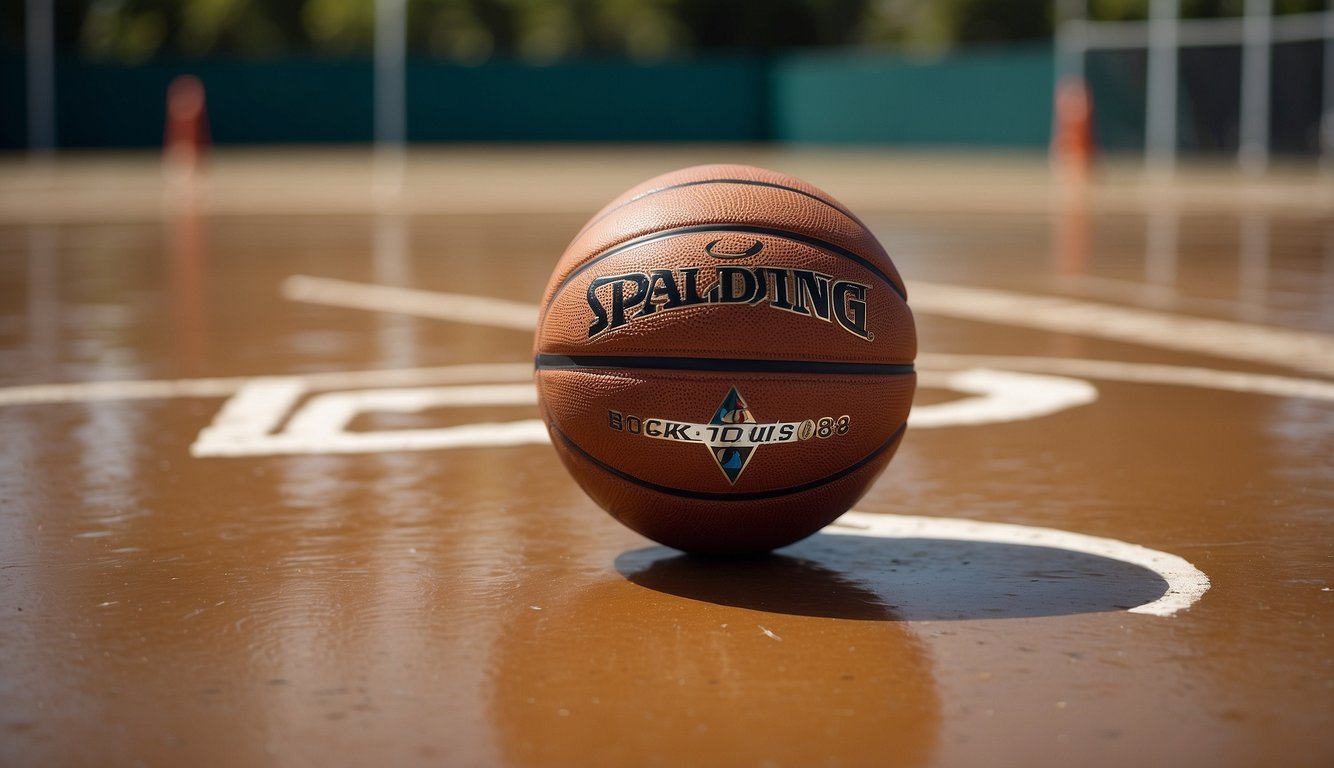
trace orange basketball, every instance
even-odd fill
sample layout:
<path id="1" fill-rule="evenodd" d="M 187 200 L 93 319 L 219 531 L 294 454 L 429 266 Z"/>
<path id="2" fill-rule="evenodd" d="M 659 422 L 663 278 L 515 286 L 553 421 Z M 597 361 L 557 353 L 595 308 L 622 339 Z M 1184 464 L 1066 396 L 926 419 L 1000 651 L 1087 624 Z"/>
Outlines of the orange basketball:
<path id="1" fill-rule="evenodd" d="M 723 554 L 763 551 L 790 544 L 824 527 L 858 500 L 891 459 L 902 438 L 915 387 L 916 333 L 902 280 L 883 248 L 858 218 L 821 189 L 781 173 L 740 165 L 709 165 L 680 170 L 650 179 L 608 204 L 578 233 L 561 258 L 547 286 L 534 345 L 539 406 L 558 454 L 583 489 L 618 520 L 652 540 L 690 552 Z"/>

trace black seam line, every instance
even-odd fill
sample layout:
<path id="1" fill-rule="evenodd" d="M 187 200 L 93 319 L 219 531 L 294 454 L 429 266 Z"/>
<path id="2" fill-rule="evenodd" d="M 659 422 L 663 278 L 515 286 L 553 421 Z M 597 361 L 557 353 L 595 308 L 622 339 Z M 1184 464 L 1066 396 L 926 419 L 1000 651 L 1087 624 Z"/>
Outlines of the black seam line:
<path id="1" fill-rule="evenodd" d="M 715 501 L 746 501 L 767 499 L 793 495 L 818 488 L 841 479 L 859 470 L 874 460 L 891 447 L 902 437 L 907 423 L 898 428 L 886 441 L 857 462 L 831 475 L 799 485 L 780 489 L 742 493 L 724 493 L 693 491 L 655 484 L 624 472 L 602 462 L 585 451 L 553 424 L 550 429 L 570 448 L 599 468 L 625 481 L 663 494 L 692 499 Z"/>
<path id="2" fill-rule="evenodd" d="M 860 223 L 849 211 L 836 204 L 817 195 L 799 189 L 776 183 L 754 180 L 726 178 L 689 181 L 645 191 L 625 201 L 591 220 L 580 230 L 581 234 L 608 216 L 624 207 L 656 194 L 687 187 L 714 184 L 735 184 L 773 188 L 795 193 L 819 202 L 833 209 L 854 222 Z"/>
<path id="3" fill-rule="evenodd" d="M 642 356 L 573 356 L 546 354 L 537 354 L 534 367 L 538 370 L 570 370 L 593 369 L 607 370 L 628 369 L 655 369 L 712 372 L 824 374 L 833 375 L 906 375 L 915 373 L 913 364 L 899 364 L 772 360 Z"/>
<path id="4" fill-rule="evenodd" d="M 574 278 L 600 261 L 631 249 L 656 241 L 681 235 L 708 232 L 727 232 L 769 235 L 804 243 L 836 253 L 861 265 L 883 281 L 906 302 L 906 293 L 892 278 L 871 261 L 841 246 L 810 236 L 777 228 L 747 225 L 708 224 L 683 227 L 651 233 L 617 245 L 590 259 L 566 276 L 553 292 L 551 299 L 543 309 L 544 316 L 566 285 Z"/>

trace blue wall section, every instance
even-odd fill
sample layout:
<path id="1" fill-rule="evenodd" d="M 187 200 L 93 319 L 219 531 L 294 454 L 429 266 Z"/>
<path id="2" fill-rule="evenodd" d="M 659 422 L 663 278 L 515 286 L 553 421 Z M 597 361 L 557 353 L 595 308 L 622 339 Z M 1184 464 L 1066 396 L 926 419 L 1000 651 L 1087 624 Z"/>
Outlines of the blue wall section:
<path id="1" fill-rule="evenodd" d="M 969 145 L 1044 146 L 1050 135 L 1053 71 L 1050 49 L 1042 47 L 964 53 L 924 60 L 878 55 L 840 53 L 791 54 L 776 62 L 773 96 L 774 138 L 785 141 L 808 142 Z"/>
<path id="2" fill-rule="evenodd" d="M 408 62 L 408 127 L 413 141 L 779 141 L 903 144 L 1038 146 L 1046 144 L 1050 121 L 1051 59 L 1049 48 L 1025 48 L 959 53 L 924 62 L 894 56 L 863 54 L 718 54 L 644 64 L 615 59 L 568 60 L 545 66 L 498 59 L 473 67 L 423 59 Z M 59 143 L 68 147 L 152 146 L 162 142 L 166 87 L 173 77 L 187 72 L 199 76 L 207 89 L 212 138 L 219 143 L 362 142 L 372 138 L 372 69 L 367 59 L 157 59 L 137 67 L 66 57 L 58 63 Z M 9 52 L 0 58 L 0 148 L 25 146 L 22 58 Z"/>

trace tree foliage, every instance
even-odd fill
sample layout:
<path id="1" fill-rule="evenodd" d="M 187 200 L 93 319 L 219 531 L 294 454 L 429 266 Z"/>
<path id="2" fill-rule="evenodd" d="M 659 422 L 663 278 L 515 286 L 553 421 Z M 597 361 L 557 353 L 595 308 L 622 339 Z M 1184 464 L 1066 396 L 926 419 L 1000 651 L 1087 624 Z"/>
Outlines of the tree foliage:
<path id="1" fill-rule="evenodd" d="M 409 45 L 411 53 L 475 63 L 493 56 L 515 56 L 539 62 L 577 55 L 606 55 L 652 58 L 706 49 L 763 49 L 824 46 L 851 46 L 936 51 L 959 44 L 1048 39 L 1054 24 L 1051 0 L 407 0 Z M 261 56 L 288 53 L 327 55 L 365 54 L 373 45 L 375 0 L 56 0 L 58 34 L 62 47 L 86 55 L 134 62 L 160 54 Z M 1148 0 L 1087 0 L 1091 17 L 1102 19 L 1138 19 L 1147 16 Z M 1200 17 L 1238 15 L 1245 0 L 1182 0 L 1183 16 Z M 22 41 L 21 5 L 15 1 L 5 11 L 6 38 L 13 45 Z M 1325 0 L 1274 0 L 1279 13 L 1323 10 Z"/>

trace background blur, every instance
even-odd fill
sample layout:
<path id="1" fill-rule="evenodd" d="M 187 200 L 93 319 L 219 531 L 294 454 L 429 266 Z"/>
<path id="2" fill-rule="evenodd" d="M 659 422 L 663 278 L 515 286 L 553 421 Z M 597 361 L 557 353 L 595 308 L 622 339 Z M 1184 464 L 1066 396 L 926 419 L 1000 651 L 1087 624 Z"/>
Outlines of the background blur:
<path id="1" fill-rule="evenodd" d="M 1314 158 L 1321 150 L 1321 118 L 1329 90 L 1322 0 L 1187 0 L 1165 4 L 1143 0 L 735 0 L 407 0 L 403 118 L 408 141 L 636 141 L 781 142 L 1042 149 L 1050 141 L 1057 69 L 1074 67 L 1088 82 L 1094 105 L 1094 135 L 1101 150 L 1134 152 L 1144 148 L 1150 77 L 1147 18 L 1160 5 L 1178 6 L 1180 19 L 1234 21 L 1255 6 L 1272 18 L 1266 81 L 1269 150 L 1294 158 Z M 215 143 L 364 142 L 375 137 L 376 4 L 375 0 L 54 0 L 9 0 L 0 6 L 0 148 L 20 149 L 38 142 L 61 147 L 135 147 L 162 143 L 166 85 L 179 74 L 195 74 L 207 87 L 211 138 Z M 1174 68 L 1176 119 L 1167 128 L 1181 152 L 1221 155 L 1237 152 L 1243 131 L 1243 31 L 1239 25 L 1184 30 Z M 34 73 L 25 53 L 35 16 L 52 4 L 53 73 Z M 54 85 L 48 139 L 33 138 L 32 89 Z M 1085 16 L 1093 22 L 1126 22 L 1098 37 L 1061 24 Z M 1072 66 L 1059 52 L 1094 41 Z"/>

